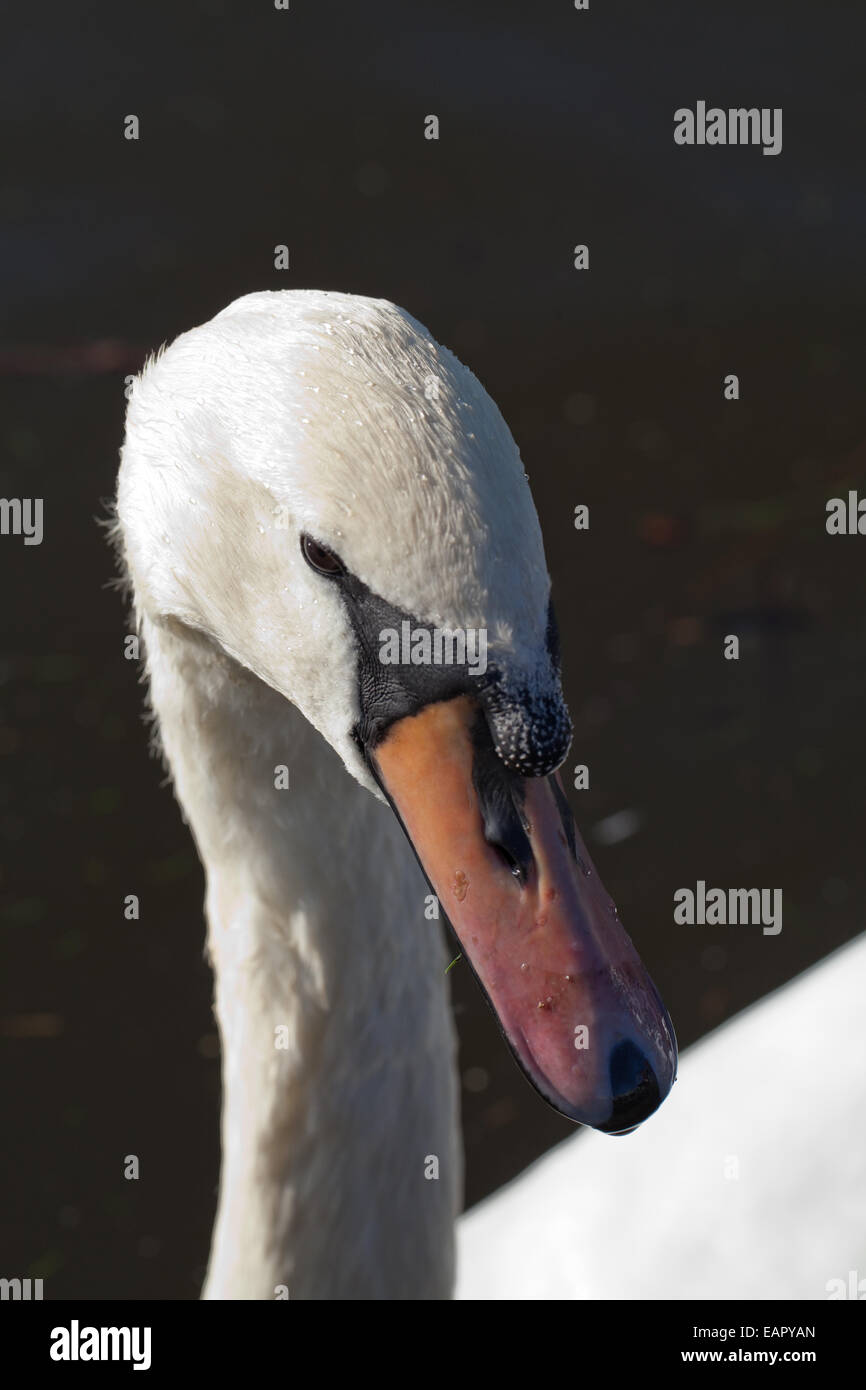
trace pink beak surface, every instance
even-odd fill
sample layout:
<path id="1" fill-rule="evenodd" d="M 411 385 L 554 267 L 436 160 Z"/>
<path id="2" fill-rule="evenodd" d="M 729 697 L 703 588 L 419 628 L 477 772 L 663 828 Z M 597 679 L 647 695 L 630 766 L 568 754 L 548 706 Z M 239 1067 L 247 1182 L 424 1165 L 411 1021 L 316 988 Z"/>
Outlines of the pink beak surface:
<path id="1" fill-rule="evenodd" d="M 667 1095 L 676 1077 L 677 1049 L 673 1027 L 660 997 L 625 930 L 577 832 L 558 775 L 525 779 L 505 772 L 490 791 L 483 771 L 491 762 L 479 739 L 480 713 L 474 699 L 462 695 L 395 722 L 371 755 L 372 764 L 454 929 L 519 1064 L 543 1098 L 568 1118 L 616 1135 L 630 1131 L 651 1114 Z"/>

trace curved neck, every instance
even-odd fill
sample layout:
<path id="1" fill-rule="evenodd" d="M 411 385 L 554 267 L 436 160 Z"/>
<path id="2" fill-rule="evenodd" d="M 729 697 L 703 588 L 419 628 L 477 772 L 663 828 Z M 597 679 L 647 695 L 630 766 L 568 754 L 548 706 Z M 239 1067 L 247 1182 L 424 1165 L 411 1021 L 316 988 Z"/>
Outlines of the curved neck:
<path id="1" fill-rule="evenodd" d="M 433 1298 L 449 1296 L 453 1277 L 453 1227 L 461 1193 L 453 1033 L 444 974 L 446 960 L 438 924 L 424 917 L 426 887 L 393 814 L 349 778 L 336 755 L 289 703 L 191 630 L 144 621 L 152 699 L 178 796 L 192 828 L 206 872 L 209 951 L 216 977 L 216 1008 L 223 1053 L 222 1167 L 218 1211 L 205 1290 L 207 1298 L 275 1298 L 284 1285 L 290 1298 Z"/>

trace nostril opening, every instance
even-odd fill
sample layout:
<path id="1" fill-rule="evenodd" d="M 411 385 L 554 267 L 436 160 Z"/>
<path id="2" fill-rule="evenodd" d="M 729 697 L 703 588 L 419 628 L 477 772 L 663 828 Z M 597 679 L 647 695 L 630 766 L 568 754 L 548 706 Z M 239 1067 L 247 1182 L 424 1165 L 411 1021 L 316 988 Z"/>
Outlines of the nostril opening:
<path id="1" fill-rule="evenodd" d="M 492 841 L 488 842 L 503 864 L 521 885 L 525 885 L 528 875 L 527 868 L 514 857 L 503 844 Z"/>
<path id="2" fill-rule="evenodd" d="M 478 806 L 483 826 L 484 838 L 501 862 L 521 885 L 526 885 L 534 862 L 524 809 L 525 790 L 523 780 L 505 767 L 494 750 L 483 716 L 479 715 L 473 734 L 473 785 L 478 798 Z"/>

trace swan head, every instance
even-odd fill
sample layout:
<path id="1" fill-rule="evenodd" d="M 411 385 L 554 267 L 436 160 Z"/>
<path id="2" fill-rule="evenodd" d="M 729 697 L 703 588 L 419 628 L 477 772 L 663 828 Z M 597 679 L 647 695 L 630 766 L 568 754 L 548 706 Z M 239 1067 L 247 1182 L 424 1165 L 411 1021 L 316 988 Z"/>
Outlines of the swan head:
<path id="1" fill-rule="evenodd" d="M 555 771 L 568 753 L 571 729 L 560 686 L 556 628 L 539 524 L 518 450 L 498 409 L 471 372 L 404 311 L 385 301 L 309 290 L 249 294 L 176 341 L 144 370 L 131 395 L 118 489 L 118 518 L 138 609 L 150 622 L 177 622 L 206 634 L 228 654 L 296 706 L 341 756 L 349 772 L 395 810 L 521 1065 L 546 1100 L 571 1118 L 617 1134 L 633 1128 L 658 1106 L 676 1077 L 676 1046 L 671 1022 L 585 851 Z"/>

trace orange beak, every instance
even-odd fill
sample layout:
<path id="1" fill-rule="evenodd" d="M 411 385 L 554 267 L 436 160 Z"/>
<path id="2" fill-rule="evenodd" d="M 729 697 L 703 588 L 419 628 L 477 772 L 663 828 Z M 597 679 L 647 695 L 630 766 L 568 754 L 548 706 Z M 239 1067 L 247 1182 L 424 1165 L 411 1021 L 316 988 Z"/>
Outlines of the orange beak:
<path id="1" fill-rule="evenodd" d="M 544 1098 L 565 1116 L 610 1133 L 627 1133 L 655 1110 L 668 1093 L 676 1076 L 677 1049 L 673 1027 L 658 993 L 624 929 L 575 828 L 558 776 L 522 779 L 507 771 L 495 756 L 483 716 L 473 698 L 461 696 L 395 722 L 368 759 L 401 821 L 426 875 L 454 929 L 520 1066 Z"/>

